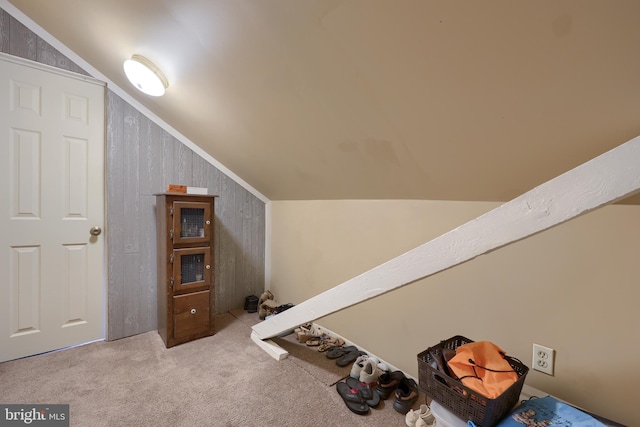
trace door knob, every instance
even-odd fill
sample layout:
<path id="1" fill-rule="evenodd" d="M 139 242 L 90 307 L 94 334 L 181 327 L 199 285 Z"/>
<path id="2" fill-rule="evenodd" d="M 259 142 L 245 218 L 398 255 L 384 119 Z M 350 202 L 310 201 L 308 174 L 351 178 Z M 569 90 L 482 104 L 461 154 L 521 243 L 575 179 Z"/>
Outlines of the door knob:
<path id="1" fill-rule="evenodd" d="M 102 231 L 102 230 L 99 226 L 95 226 L 90 229 L 90 234 L 96 236 L 100 235 Z"/>

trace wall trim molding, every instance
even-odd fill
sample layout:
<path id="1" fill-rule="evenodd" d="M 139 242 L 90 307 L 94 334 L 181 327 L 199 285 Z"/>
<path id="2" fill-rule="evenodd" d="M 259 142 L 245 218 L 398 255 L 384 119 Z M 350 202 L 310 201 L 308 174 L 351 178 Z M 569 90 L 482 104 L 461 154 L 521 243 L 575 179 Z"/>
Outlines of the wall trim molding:
<path id="1" fill-rule="evenodd" d="M 81 81 L 101 86 L 106 86 L 105 82 L 90 76 L 87 76 L 39 62 L 13 55 L 4 52 L 0 52 L 0 59 L 9 62 L 38 70 Z"/>

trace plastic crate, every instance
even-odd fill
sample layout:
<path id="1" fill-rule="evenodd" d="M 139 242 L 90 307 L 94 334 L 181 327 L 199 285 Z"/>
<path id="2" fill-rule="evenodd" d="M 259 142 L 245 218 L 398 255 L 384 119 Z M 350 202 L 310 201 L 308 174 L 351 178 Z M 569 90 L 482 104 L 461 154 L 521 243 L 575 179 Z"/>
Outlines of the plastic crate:
<path id="1" fill-rule="evenodd" d="M 419 387 L 425 394 L 464 421 L 472 420 L 478 427 L 491 427 L 512 410 L 517 404 L 529 368 L 516 359 L 508 356 L 504 357 L 518 375 L 518 380 L 497 398 L 492 399 L 484 396 L 465 386 L 461 382 L 450 377 L 431 366 L 434 360 L 432 353 L 439 357 L 443 348 L 455 350 L 460 346 L 474 341 L 461 336 L 456 336 L 439 343 L 418 354 L 419 382 Z"/>

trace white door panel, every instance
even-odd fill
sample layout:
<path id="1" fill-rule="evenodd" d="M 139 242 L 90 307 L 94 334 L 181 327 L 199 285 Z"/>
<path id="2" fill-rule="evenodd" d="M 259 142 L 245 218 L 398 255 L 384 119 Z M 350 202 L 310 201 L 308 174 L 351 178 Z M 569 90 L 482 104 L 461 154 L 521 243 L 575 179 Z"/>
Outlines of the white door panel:
<path id="1" fill-rule="evenodd" d="M 92 236 L 89 231 L 93 226 L 103 227 L 104 220 L 104 85 L 91 79 L 3 55 L 0 59 L 0 140 L 4 154 L 0 159 L 0 253 L 0 296 L 0 322 L 0 362 L 104 338 L 105 318 L 104 235 Z"/>

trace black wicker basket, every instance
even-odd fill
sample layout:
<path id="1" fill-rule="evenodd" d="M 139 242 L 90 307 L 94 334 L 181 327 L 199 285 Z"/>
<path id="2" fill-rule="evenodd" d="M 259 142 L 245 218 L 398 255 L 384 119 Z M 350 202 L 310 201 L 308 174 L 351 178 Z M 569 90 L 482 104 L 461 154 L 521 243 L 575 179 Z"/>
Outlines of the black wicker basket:
<path id="1" fill-rule="evenodd" d="M 461 336 L 457 336 L 440 342 L 440 343 L 418 354 L 419 380 L 419 387 L 427 395 L 464 421 L 472 420 L 478 427 L 490 427 L 494 425 L 514 408 L 518 401 L 524 383 L 528 368 L 517 359 L 506 356 L 505 358 L 518 375 L 518 380 L 496 399 L 488 398 L 465 386 L 461 382 L 450 377 L 432 366 L 435 357 L 440 357 L 443 348 L 454 350 L 458 347 L 473 341 Z"/>

